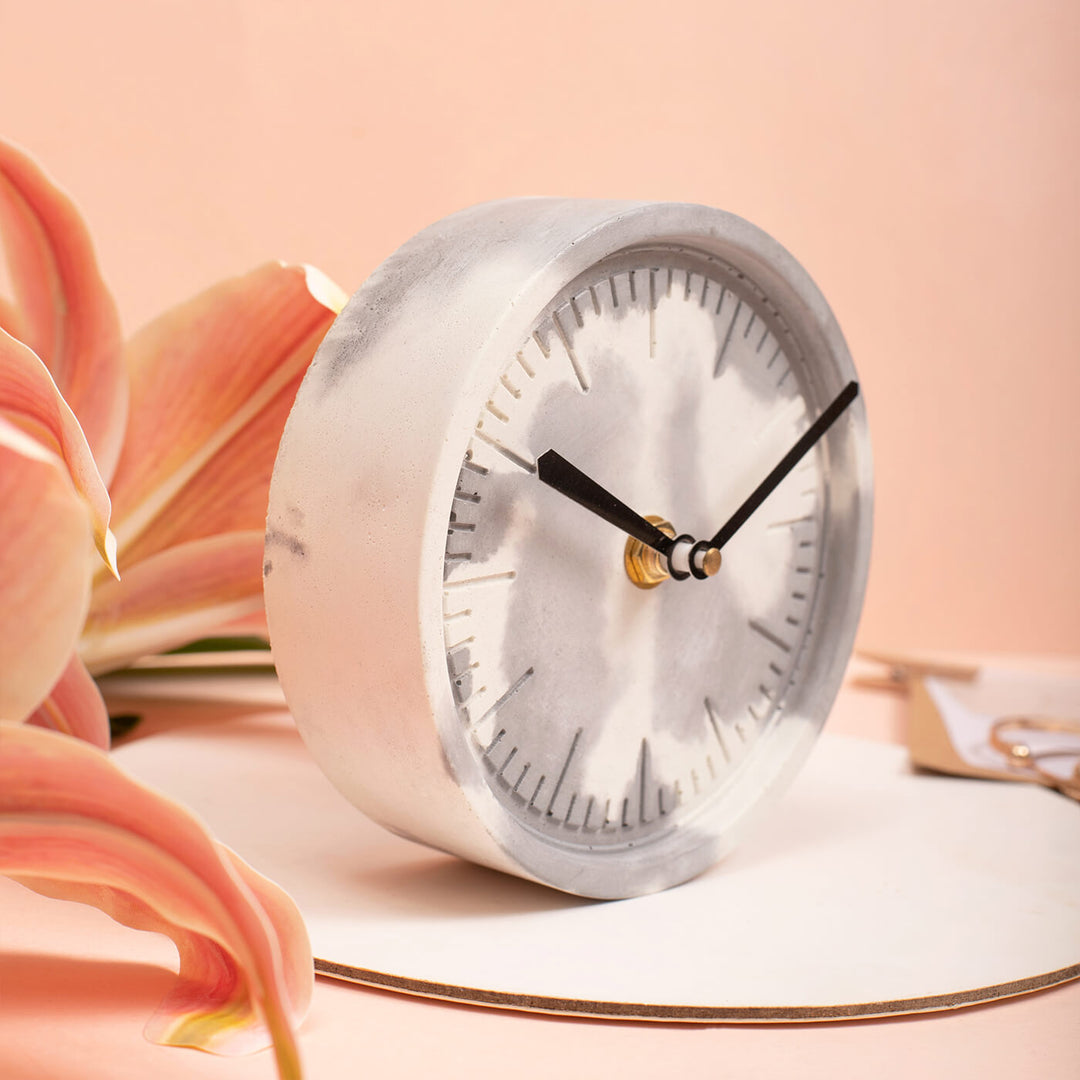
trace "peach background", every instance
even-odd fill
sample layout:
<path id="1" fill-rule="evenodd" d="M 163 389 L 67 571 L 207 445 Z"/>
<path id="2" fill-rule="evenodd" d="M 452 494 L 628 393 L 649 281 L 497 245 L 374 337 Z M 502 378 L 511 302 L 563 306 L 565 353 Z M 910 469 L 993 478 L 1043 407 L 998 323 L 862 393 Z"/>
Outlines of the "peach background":
<path id="1" fill-rule="evenodd" d="M 860 640 L 865 646 L 1080 652 L 1080 440 L 1075 413 L 1080 396 L 1080 212 L 1080 6 L 1069 0 L 742 1 L 501 3 L 493 0 L 367 4 L 346 0 L 289 5 L 258 0 L 0 2 L 1 131 L 33 151 L 78 200 L 88 216 L 128 329 L 212 281 L 274 256 L 319 264 L 351 292 L 399 242 L 444 213 L 483 199 L 529 193 L 647 197 L 710 203 L 749 217 L 787 245 L 818 280 L 844 328 L 863 379 L 877 461 L 878 509 L 873 568 Z"/>

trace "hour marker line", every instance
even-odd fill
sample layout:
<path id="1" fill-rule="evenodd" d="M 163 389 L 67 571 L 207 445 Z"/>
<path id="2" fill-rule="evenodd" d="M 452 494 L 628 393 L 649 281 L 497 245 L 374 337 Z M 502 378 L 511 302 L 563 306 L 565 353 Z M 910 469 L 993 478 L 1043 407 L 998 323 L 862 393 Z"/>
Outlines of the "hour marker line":
<path id="1" fill-rule="evenodd" d="M 730 342 L 735 326 L 738 317 L 742 307 L 741 299 L 737 304 L 736 309 L 732 317 L 723 342 L 717 356 L 714 367 L 714 378 L 718 376 L 723 359 L 727 348 Z"/>
<path id="2" fill-rule="evenodd" d="M 576 323 L 579 329 L 584 327 L 584 320 L 575 298 L 571 298 L 569 304 Z"/>
<path id="3" fill-rule="evenodd" d="M 516 576 L 516 571 L 510 570 L 504 572 L 444 582 L 443 589 L 445 590 L 489 583 L 493 582 L 513 580 Z"/>
<path id="4" fill-rule="evenodd" d="M 710 699 L 707 696 L 704 700 L 705 707 L 708 719 L 718 743 L 726 761 L 730 762 L 730 754 L 721 733 L 715 707 Z"/>
<path id="5" fill-rule="evenodd" d="M 536 473 L 536 464 L 510 449 L 497 439 L 489 435 L 478 427 L 475 432 L 476 437 L 490 446 L 497 452 L 520 468 L 530 473 Z"/>
<path id="6" fill-rule="evenodd" d="M 474 722 L 469 726 L 477 726 L 490 718 L 519 691 L 534 673 L 534 668 L 530 667 Z"/>
<path id="7" fill-rule="evenodd" d="M 552 319 L 557 334 L 563 346 L 582 391 L 588 393 L 589 385 L 578 359 L 575 354 L 559 318 L 557 312 L 552 312 Z"/>
<path id="8" fill-rule="evenodd" d="M 553 808 L 559 794 L 583 732 L 583 728 L 578 728 L 572 740 L 570 748 L 555 785 L 546 809 L 546 816 L 553 816 Z M 566 812 L 568 819 L 570 811 Z M 571 799 L 571 809 L 573 804 Z"/>
<path id="9" fill-rule="evenodd" d="M 500 376 L 500 382 L 503 386 L 515 399 L 519 399 L 521 396 L 521 391 L 513 384 L 505 373 Z"/>
<path id="10" fill-rule="evenodd" d="M 759 623 L 754 620 L 749 620 L 749 627 L 772 644 L 786 653 L 791 653 L 791 646 L 771 631 Z"/>
<path id="11" fill-rule="evenodd" d="M 638 816 L 640 824 L 647 824 L 648 820 L 645 811 L 645 805 L 649 751 L 647 738 L 643 738 L 641 743 L 639 773 L 639 812 Z M 624 812 L 624 825 L 626 823 Z"/>

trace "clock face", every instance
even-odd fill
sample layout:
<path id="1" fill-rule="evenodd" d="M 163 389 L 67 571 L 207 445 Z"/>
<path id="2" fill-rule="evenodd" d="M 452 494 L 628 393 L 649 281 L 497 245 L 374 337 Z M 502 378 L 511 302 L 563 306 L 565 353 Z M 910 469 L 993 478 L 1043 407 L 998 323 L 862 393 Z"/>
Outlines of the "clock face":
<path id="1" fill-rule="evenodd" d="M 723 260 L 682 247 L 656 245 L 602 259 L 551 301 L 497 372 L 464 454 L 446 531 L 442 599 L 446 668 L 456 711 L 457 732 L 495 799 L 520 826 L 558 847 L 612 851 L 656 842 L 673 830 L 712 814 L 734 784 L 777 744 L 799 690 L 819 594 L 828 589 L 824 555 L 836 529 L 829 513 L 828 440 L 813 448 L 723 549 L 723 565 L 714 578 L 665 581 L 653 589 L 633 584 L 624 563 L 627 535 L 537 479 L 537 458 L 552 448 L 642 515 L 657 515 L 695 537 L 711 537 L 786 453 L 828 402 L 774 298 Z"/>

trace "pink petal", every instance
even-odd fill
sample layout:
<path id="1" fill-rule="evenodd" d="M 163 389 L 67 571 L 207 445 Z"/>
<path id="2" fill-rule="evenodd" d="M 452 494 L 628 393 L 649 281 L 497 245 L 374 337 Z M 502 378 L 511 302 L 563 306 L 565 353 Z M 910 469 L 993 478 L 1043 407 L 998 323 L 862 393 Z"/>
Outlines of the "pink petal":
<path id="1" fill-rule="evenodd" d="M 111 670 L 144 655 L 163 651 L 216 632 L 224 626 L 262 612 L 262 572 L 263 532 L 259 530 L 207 537 L 167 549 L 127 569 L 122 581 L 105 580 L 94 589 L 91 608 L 79 647 L 80 655 L 94 674 Z"/>
<path id="2" fill-rule="evenodd" d="M 78 656 L 73 653 L 66 669 L 47 697 L 29 718 L 28 722 L 79 738 L 103 749 L 109 749 L 111 739 L 108 713 L 97 685 Z"/>
<path id="3" fill-rule="evenodd" d="M 99 551 L 111 570 L 116 573 L 116 542 L 109 529 L 110 499 L 82 430 L 74 414 L 65 401 L 45 366 L 30 348 L 0 330 L 0 413 L 51 441 L 66 463 L 76 488 L 90 507 L 94 529 L 94 537 Z"/>
<path id="4" fill-rule="evenodd" d="M 218 285 L 155 320 L 132 339 L 126 352 L 131 379 L 131 421 L 113 485 L 114 528 L 128 565 L 170 545 L 220 532 L 263 529 L 269 477 L 281 428 L 299 380 L 344 298 L 340 290 L 316 270 L 274 263 Z"/>
<path id="5" fill-rule="evenodd" d="M 110 479 L 119 455 L 127 413 L 127 385 L 121 351 L 121 333 L 115 305 L 99 273 L 89 233 L 75 205 L 25 153 L 0 140 L 0 233 L 3 237 L 19 310 L 16 328 L 24 341 L 42 357 L 64 396 L 80 420 L 99 467 L 106 480 Z"/>
<path id="6" fill-rule="evenodd" d="M 24 431 L 0 416 L 0 623 L 0 721 L 21 721 L 44 700 L 66 668 L 88 608 L 92 570 L 97 561 L 91 542 L 92 530 L 89 510 L 71 482 L 71 475 L 62 459 Z"/>
<path id="7" fill-rule="evenodd" d="M 314 977 L 310 946 L 298 912 L 277 887 L 265 881 L 208 836 L 198 821 L 180 806 L 130 779 L 102 752 L 78 740 L 32 727 L 0 727 L 0 871 L 43 894 L 93 903 L 127 926 L 164 932 L 176 942 L 181 963 L 179 984 L 159 1009 L 147 1030 L 159 1041 L 227 1052 L 243 1052 L 272 1041 L 282 1077 L 299 1077 L 300 1068 L 294 1028 L 308 1007 Z"/>

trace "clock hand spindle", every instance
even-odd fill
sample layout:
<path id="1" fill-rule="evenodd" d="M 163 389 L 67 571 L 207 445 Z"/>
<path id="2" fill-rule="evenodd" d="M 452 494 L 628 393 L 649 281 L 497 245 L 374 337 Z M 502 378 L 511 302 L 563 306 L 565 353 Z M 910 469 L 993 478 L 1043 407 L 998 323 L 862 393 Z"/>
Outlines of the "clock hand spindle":
<path id="1" fill-rule="evenodd" d="M 851 380 L 774 468 L 708 542 L 702 542 L 696 547 L 710 546 L 720 550 L 729 541 L 772 492 L 824 435 L 858 395 L 859 387 L 857 382 Z"/>

